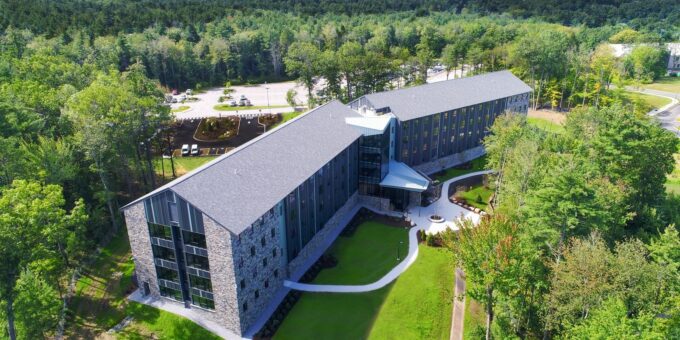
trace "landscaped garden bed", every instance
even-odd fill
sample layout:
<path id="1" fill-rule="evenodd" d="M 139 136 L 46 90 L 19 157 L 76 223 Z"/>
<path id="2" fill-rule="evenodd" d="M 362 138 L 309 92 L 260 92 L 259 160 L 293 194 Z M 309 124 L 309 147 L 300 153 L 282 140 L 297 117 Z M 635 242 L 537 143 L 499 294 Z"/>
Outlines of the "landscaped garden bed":
<path id="1" fill-rule="evenodd" d="M 230 117 L 216 118 L 207 118 L 201 120 L 195 132 L 194 137 L 195 140 L 207 142 L 222 141 L 235 137 L 238 133 L 240 118 L 236 116 L 228 116 Z"/>
<path id="2" fill-rule="evenodd" d="M 463 179 L 450 184 L 448 195 L 451 202 L 477 213 L 490 210 L 494 192 L 493 183 L 489 182 L 489 175 L 481 175 Z"/>
<path id="3" fill-rule="evenodd" d="M 282 117 L 281 114 L 267 114 L 259 117 L 258 118 L 258 122 L 263 125 L 264 125 L 267 131 L 272 127 L 278 124 L 282 121 Z"/>

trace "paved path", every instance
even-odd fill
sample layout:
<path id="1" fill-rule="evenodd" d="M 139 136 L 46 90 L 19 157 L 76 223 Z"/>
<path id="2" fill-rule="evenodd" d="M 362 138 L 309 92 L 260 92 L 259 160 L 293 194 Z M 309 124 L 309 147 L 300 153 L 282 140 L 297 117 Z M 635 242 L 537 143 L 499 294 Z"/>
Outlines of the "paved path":
<path id="1" fill-rule="evenodd" d="M 447 228 L 458 230 L 457 223 L 461 218 L 471 218 L 476 224 L 479 220 L 479 215 L 462 208 L 452 203 L 448 199 L 448 188 L 451 183 L 469 177 L 492 173 L 493 171 L 488 170 L 476 172 L 453 178 L 443 183 L 441 197 L 434 203 L 427 207 L 419 208 L 421 216 L 416 216 L 409 214 L 409 216 L 417 225 L 409 230 L 409 251 L 405 259 L 391 270 L 387 274 L 377 281 L 366 285 L 326 285 L 301 283 L 288 280 L 284 281 L 284 286 L 291 289 L 303 291 L 315 292 L 356 293 L 372 291 L 382 288 L 393 281 L 414 263 L 418 255 L 417 231 L 424 230 L 429 233 L 441 231 Z M 439 223 L 431 222 L 427 217 L 435 213 L 444 217 L 445 221 Z"/>
<path id="2" fill-rule="evenodd" d="M 450 336 L 450 340 L 462 340 L 463 338 L 465 305 L 465 291 L 466 287 L 465 274 L 460 268 L 456 268 L 455 275 L 455 283 L 453 307 L 451 329 Z"/>

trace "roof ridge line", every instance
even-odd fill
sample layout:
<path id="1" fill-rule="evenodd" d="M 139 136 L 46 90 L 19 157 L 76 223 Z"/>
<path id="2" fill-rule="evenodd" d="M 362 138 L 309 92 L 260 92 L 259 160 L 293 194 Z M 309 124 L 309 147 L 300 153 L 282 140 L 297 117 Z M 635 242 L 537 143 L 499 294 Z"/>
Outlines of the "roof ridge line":
<path id="1" fill-rule="evenodd" d="M 120 208 L 121 211 L 132 205 L 144 199 L 159 193 L 164 190 L 170 189 L 179 184 L 199 173 L 207 169 L 229 157 L 243 150 L 257 142 L 270 136 L 297 121 L 301 120 L 313 112 L 329 104 L 336 102 L 338 100 L 332 100 L 319 106 L 307 111 L 270 131 L 266 132 L 259 136 L 245 143 L 207 163 L 206 163 L 184 175 L 132 201 Z"/>

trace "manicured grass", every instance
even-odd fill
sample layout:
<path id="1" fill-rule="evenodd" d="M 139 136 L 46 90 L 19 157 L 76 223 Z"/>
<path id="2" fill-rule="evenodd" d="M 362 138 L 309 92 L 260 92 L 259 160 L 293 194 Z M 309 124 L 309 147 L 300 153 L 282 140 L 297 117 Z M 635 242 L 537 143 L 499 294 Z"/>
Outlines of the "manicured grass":
<path id="1" fill-rule="evenodd" d="M 466 200 L 467 204 L 482 210 L 487 210 L 489 201 L 494 192 L 494 190 L 485 187 L 481 184 L 474 186 L 472 186 L 471 190 L 465 191 L 460 193 L 461 198 Z M 481 198 L 481 201 L 477 199 Z"/>
<path id="2" fill-rule="evenodd" d="M 403 259 L 408 252 L 408 229 L 389 226 L 376 222 L 369 221 L 359 225 L 351 237 L 340 236 L 327 252 L 335 257 L 339 261 L 335 267 L 322 270 L 315 279 L 313 283 L 324 284 L 346 284 L 350 285 L 367 284 L 377 281 L 386 274 Z M 397 261 L 397 251 L 400 256 L 400 261 Z"/>
<path id="3" fill-rule="evenodd" d="M 274 125 L 273 125 L 268 129 L 270 130 L 294 118 L 302 114 L 304 112 L 289 112 L 285 113 L 281 113 L 282 117 L 282 120 L 278 123 Z"/>
<path id="4" fill-rule="evenodd" d="M 680 77 L 664 77 L 651 84 L 647 84 L 642 86 L 642 87 L 656 90 L 669 92 L 680 93 Z"/>
<path id="5" fill-rule="evenodd" d="M 187 110 L 191 107 L 187 106 L 179 106 L 179 107 L 171 109 L 171 112 L 182 112 Z"/>
<path id="6" fill-rule="evenodd" d="M 148 306 L 134 302 L 130 302 L 127 306 L 126 313 L 134 318 L 133 322 L 121 332 L 118 334 L 118 338 L 127 339 L 221 339 L 221 338 L 201 327 L 189 320 L 171 313 L 167 312 Z"/>
<path id="7" fill-rule="evenodd" d="M 446 170 L 441 174 L 436 174 L 433 178 L 443 182 L 449 179 L 469 173 L 480 171 L 485 169 L 486 161 L 486 156 L 482 156 L 482 157 L 475 159 L 471 161 L 472 165 L 471 169 L 450 168 Z"/>
<path id="8" fill-rule="evenodd" d="M 538 127 L 538 128 L 549 132 L 560 133 L 564 133 L 564 127 L 560 124 L 551 121 L 546 119 L 535 117 L 528 117 L 527 120 L 528 124 Z"/>
<path id="9" fill-rule="evenodd" d="M 671 101 L 670 99 L 663 97 L 656 96 L 633 92 L 626 92 L 625 96 L 631 101 L 636 100 L 642 101 L 650 106 L 654 109 L 660 108 L 670 103 Z"/>
<path id="10" fill-rule="evenodd" d="M 179 177 L 200 166 L 216 158 L 216 156 L 202 156 L 200 157 L 174 157 L 175 174 Z M 159 176 L 163 175 L 161 162 L 162 160 L 165 171 L 165 179 L 172 179 L 172 168 L 170 159 L 166 158 L 157 157 L 153 159 L 153 165 L 156 172 Z"/>
<path id="11" fill-rule="evenodd" d="M 271 108 L 280 108 L 287 107 L 287 105 L 282 105 L 260 106 L 241 106 L 233 107 L 227 104 L 219 104 L 212 107 L 216 110 L 221 111 L 234 111 L 255 110 L 265 110 Z"/>
<path id="12" fill-rule="evenodd" d="M 442 248 L 433 248 L 421 245 L 419 249 L 419 255 L 415 263 L 393 283 L 381 289 L 371 292 L 354 294 L 348 293 L 304 293 L 301 298 L 285 319 L 273 339 L 449 339 L 453 292 L 453 260 L 450 252 Z"/>
<path id="13" fill-rule="evenodd" d="M 397 280 L 384 302 L 370 332 L 369 339 L 449 339 L 451 323 L 453 295 L 454 269 L 452 254 L 449 250 L 442 248 L 436 248 L 420 245 L 417 261 L 403 274 Z"/>
<path id="14" fill-rule="evenodd" d="M 484 310 L 484 306 L 467 296 L 465 303 L 465 309 L 463 335 L 463 339 L 479 339 L 484 337 L 486 326 L 486 315 Z"/>

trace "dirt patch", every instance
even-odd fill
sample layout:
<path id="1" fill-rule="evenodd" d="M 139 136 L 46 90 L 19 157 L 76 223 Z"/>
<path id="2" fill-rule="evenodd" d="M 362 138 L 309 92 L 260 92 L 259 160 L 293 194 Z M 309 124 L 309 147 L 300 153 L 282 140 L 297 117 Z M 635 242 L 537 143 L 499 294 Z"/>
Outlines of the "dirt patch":
<path id="1" fill-rule="evenodd" d="M 559 124 L 563 124 L 566 120 L 566 115 L 559 112 L 546 109 L 538 110 L 529 109 L 528 113 L 528 117 L 535 118 L 539 118 L 543 119 Z"/>
<path id="2" fill-rule="evenodd" d="M 267 131 L 268 130 L 273 126 L 281 122 L 282 118 L 281 114 L 268 114 L 259 117 L 258 122 L 266 127 Z"/>

